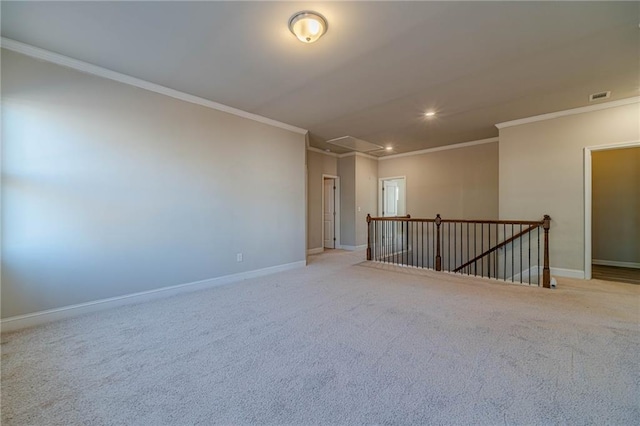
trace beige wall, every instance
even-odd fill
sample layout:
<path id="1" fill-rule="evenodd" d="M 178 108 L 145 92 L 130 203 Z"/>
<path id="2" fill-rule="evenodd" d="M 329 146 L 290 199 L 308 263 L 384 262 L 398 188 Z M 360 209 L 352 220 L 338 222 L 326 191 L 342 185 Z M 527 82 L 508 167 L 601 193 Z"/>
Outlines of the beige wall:
<path id="1" fill-rule="evenodd" d="M 308 239 L 307 248 L 311 249 L 323 247 L 322 225 L 323 217 L 322 193 L 323 183 L 323 174 L 338 176 L 338 160 L 335 156 L 331 156 L 312 151 L 307 151 L 308 183 L 308 208 L 307 212 L 308 218 Z"/>
<path id="2" fill-rule="evenodd" d="M 359 246 L 367 244 L 367 224 L 366 220 L 367 214 L 376 215 L 377 205 L 377 178 L 378 160 L 360 156 L 355 156 L 356 172 L 356 206 L 355 210 L 356 240 L 355 245 Z"/>
<path id="3" fill-rule="evenodd" d="M 640 265 L 640 148 L 628 148 L 597 151 L 592 152 L 592 258 L 597 260 L 636 263 Z"/>
<path id="4" fill-rule="evenodd" d="M 305 259 L 305 147 L 303 135 L 33 59 L 2 50 L 2 318 L 301 261 Z M 244 253 L 244 262 L 236 263 L 237 252 Z"/>
<path id="5" fill-rule="evenodd" d="M 549 214 L 552 219 L 550 243 L 551 266 L 570 270 L 578 275 L 584 270 L 584 178 L 583 155 L 584 147 L 603 145 L 640 140 L 640 103 L 590 112 L 500 129 L 499 174 L 500 218 L 539 220 L 543 214 Z"/>
<path id="6" fill-rule="evenodd" d="M 456 219 L 496 219 L 498 215 L 498 142 L 483 144 L 402 157 L 380 160 L 378 167 L 378 178 L 406 176 L 406 212 L 413 217 L 426 218 L 433 218 L 439 213 L 442 217 Z"/>

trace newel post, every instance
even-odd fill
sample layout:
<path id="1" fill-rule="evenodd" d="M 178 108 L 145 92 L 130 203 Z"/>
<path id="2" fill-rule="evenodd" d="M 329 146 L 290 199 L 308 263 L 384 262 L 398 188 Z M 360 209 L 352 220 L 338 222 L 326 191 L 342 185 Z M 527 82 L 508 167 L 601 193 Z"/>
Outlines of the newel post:
<path id="1" fill-rule="evenodd" d="M 440 232 L 441 218 L 439 214 L 438 213 L 435 220 L 436 228 L 436 249 L 435 266 L 435 270 L 437 271 L 441 271 L 441 263 L 440 240 Z"/>
<path id="2" fill-rule="evenodd" d="M 368 213 L 366 218 L 367 224 L 367 246 L 366 257 L 368 261 L 372 260 L 371 251 L 371 234 L 370 230 L 371 224 L 371 215 L 369 214 Z"/>
<path id="3" fill-rule="evenodd" d="M 543 278 L 543 288 L 551 288 L 551 280 L 549 262 L 549 235 L 550 223 L 551 219 L 549 215 L 545 215 L 543 220 L 544 238 L 544 255 Z"/>

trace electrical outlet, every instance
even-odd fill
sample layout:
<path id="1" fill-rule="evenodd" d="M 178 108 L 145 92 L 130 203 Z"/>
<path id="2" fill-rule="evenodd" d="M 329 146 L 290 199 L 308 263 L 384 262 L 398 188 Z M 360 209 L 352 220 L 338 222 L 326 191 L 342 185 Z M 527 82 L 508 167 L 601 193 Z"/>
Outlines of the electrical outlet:
<path id="1" fill-rule="evenodd" d="M 236 257 L 237 261 L 238 262 L 242 262 L 243 260 L 243 254 L 241 253 L 237 253 Z"/>

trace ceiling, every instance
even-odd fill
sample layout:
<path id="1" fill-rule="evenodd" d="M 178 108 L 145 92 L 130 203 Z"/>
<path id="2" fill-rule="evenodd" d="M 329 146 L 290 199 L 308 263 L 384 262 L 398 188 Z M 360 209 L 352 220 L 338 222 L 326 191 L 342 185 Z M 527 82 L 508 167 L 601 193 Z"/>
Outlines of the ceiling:
<path id="1" fill-rule="evenodd" d="M 498 136 L 496 123 L 592 104 L 588 99 L 590 93 L 611 90 L 611 101 L 640 95 L 640 2 L 185 2 L 1 2 L 2 36 L 187 93 L 309 130 L 312 146 L 342 154 L 348 150 L 325 141 L 347 136 L 394 149 L 384 153 L 400 153 Z M 329 22 L 328 32 L 315 44 L 301 44 L 287 29 L 288 18 L 299 10 L 319 11 Z M 428 109 L 438 112 L 433 118 L 423 116 Z"/>

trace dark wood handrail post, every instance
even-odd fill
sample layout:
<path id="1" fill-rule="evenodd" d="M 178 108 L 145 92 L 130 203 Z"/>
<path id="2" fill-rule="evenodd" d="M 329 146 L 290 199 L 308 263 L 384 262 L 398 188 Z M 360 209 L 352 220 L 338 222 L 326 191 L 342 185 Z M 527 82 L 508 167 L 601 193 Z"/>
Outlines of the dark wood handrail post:
<path id="1" fill-rule="evenodd" d="M 369 214 L 368 213 L 366 218 L 367 224 L 367 246 L 366 257 L 368 261 L 372 260 L 371 251 L 371 234 L 370 230 L 371 222 L 371 215 Z"/>
<path id="2" fill-rule="evenodd" d="M 441 218 L 439 214 L 438 213 L 435 220 L 436 228 L 437 239 L 436 242 L 436 249 L 435 266 L 435 270 L 437 271 L 441 271 L 441 263 L 440 240 L 440 232 Z"/>
<path id="3" fill-rule="evenodd" d="M 549 235 L 550 223 L 551 219 L 549 215 L 545 215 L 543 220 L 544 238 L 544 256 L 543 279 L 543 288 L 551 288 L 551 280 L 549 262 Z"/>

